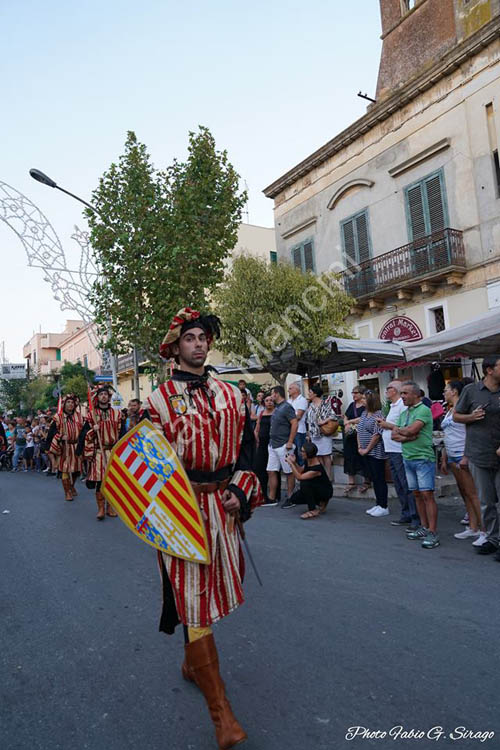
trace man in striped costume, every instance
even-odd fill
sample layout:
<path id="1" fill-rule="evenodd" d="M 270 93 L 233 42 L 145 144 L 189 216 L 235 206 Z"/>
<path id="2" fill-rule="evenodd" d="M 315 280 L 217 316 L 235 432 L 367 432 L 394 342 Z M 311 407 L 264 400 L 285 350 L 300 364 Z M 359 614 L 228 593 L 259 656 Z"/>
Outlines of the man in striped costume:
<path id="1" fill-rule="evenodd" d="M 101 491 L 101 484 L 112 449 L 125 432 L 121 412 L 112 408 L 111 403 L 112 387 L 103 383 L 95 387 L 89 395 L 89 409 L 87 417 L 79 436 L 77 453 L 87 460 L 88 471 L 86 483 L 88 489 L 96 489 L 96 500 L 98 509 L 97 520 L 104 520 L 106 514 L 110 517 L 117 517 L 116 513 L 112 506 L 106 501 Z"/>
<path id="2" fill-rule="evenodd" d="M 211 563 L 205 566 L 158 552 L 165 601 L 159 629 L 171 634 L 179 622 L 184 625 L 185 659 L 181 669 L 184 678 L 195 683 L 204 694 L 214 725 L 219 748 L 224 750 L 243 742 L 247 737 L 231 710 L 219 672 L 218 657 L 211 626 L 237 608 L 244 600 L 243 592 L 244 562 L 238 531 L 239 523 L 249 519 L 253 509 L 263 501 L 260 485 L 252 469 L 255 443 L 249 415 L 241 392 L 234 386 L 214 378 L 205 364 L 210 344 L 219 333 L 219 320 L 214 316 L 204 316 L 189 308 L 184 308 L 174 318 L 159 351 L 164 358 L 174 357 L 178 366 L 171 378 L 157 389 L 148 400 L 151 420 L 160 427 L 182 461 L 199 503 L 208 538 Z"/>
<path id="3" fill-rule="evenodd" d="M 78 439 L 83 423 L 82 417 L 79 408 L 79 398 L 74 394 L 68 394 L 61 398 L 60 407 L 50 427 L 45 444 L 45 450 L 54 456 L 58 475 L 61 479 L 65 495 L 65 500 L 70 501 L 78 494 L 75 487 L 75 482 L 81 471 L 82 459 L 76 453 Z"/>

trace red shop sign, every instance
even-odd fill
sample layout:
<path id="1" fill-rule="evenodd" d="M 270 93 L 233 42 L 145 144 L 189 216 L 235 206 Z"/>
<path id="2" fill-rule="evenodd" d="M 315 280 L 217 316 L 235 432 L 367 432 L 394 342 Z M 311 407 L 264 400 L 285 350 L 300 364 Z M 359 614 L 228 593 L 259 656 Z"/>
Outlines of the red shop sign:
<path id="1" fill-rule="evenodd" d="M 407 317 L 403 316 L 398 316 L 392 318 L 385 323 L 379 334 L 379 339 L 385 340 L 406 341 L 415 341 L 423 338 L 420 328 L 414 321 Z"/>

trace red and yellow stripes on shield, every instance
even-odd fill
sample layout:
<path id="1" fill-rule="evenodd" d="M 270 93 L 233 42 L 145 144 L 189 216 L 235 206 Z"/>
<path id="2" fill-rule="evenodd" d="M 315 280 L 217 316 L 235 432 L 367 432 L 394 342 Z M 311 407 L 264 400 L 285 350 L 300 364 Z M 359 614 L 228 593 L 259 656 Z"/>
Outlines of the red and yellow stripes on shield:
<path id="1" fill-rule="evenodd" d="M 180 558 L 209 564 L 210 560 L 209 548 L 204 525 L 197 500 L 186 474 L 175 452 L 163 435 L 147 420 L 143 420 L 125 435 L 113 449 L 102 485 L 102 490 L 128 528 L 136 534 L 141 540 L 162 551 Z M 174 466 L 174 471 L 165 482 L 155 475 L 153 484 L 158 487 L 158 479 L 163 485 L 153 498 L 120 457 L 124 443 L 129 443 L 137 433 L 149 434 L 154 430 L 156 448 L 161 455 L 155 459 Z M 141 474 L 140 468 L 135 474 Z"/>

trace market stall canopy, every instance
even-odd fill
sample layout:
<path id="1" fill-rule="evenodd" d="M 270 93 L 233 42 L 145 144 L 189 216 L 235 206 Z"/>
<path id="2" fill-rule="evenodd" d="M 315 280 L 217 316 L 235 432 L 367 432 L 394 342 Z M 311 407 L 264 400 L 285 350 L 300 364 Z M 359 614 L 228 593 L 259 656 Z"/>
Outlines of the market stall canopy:
<path id="1" fill-rule="evenodd" d="M 489 354 L 500 354 L 500 308 L 473 319 L 464 324 L 443 331 L 420 341 L 403 342 L 399 345 L 402 349 L 408 362 L 425 359 L 438 360 L 454 355 L 461 355 L 473 358 L 480 358 Z"/>
<path id="2" fill-rule="evenodd" d="M 346 339 L 334 337 L 329 337 L 324 341 L 330 351 L 330 355 L 325 357 L 325 360 L 322 364 L 323 372 L 341 372 L 355 370 L 362 368 L 378 368 L 385 365 L 390 365 L 397 367 L 399 363 L 405 363 L 405 354 L 401 344 L 387 340 L 373 339 Z M 327 369 L 326 362 L 333 369 Z"/>

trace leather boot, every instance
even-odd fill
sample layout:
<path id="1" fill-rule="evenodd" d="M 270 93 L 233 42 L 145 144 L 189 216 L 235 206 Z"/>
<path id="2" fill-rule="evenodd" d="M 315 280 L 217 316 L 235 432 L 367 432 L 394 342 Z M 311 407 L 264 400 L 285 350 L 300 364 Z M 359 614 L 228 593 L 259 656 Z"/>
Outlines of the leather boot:
<path id="1" fill-rule="evenodd" d="M 69 481 L 71 481 L 71 490 L 73 497 L 79 496 L 75 486 L 75 481 L 73 478 Z"/>
<path id="2" fill-rule="evenodd" d="M 73 495 L 71 489 L 71 481 L 69 478 L 63 479 L 65 478 L 61 479 L 65 494 L 65 500 L 68 501 L 72 501 L 73 499 Z"/>
<path id="3" fill-rule="evenodd" d="M 225 688 L 219 672 L 218 656 L 213 635 L 211 634 L 185 645 L 185 649 L 187 672 L 193 675 L 194 681 L 204 695 L 215 729 L 216 737 L 220 750 L 228 750 L 245 741 L 247 736 L 235 717 L 225 693 Z"/>
<path id="4" fill-rule="evenodd" d="M 118 514 L 116 512 L 110 503 L 106 499 L 106 512 L 109 517 L 117 517 Z"/>
<path id="5" fill-rule="evenodd" d="M 186 658 L 185 658 L 182 664 L 181 669 L 182 676 L 185 680 L 190 682 L 195 683 L 195 680 L 194 675 L 192 671 L 188 666 L 186 662 Z"/>
<path id="6" fill-rule="evenodd" d="M 105 500 L 103 495 L 100 491 L 96 491 L 96 499 L 98 510 L 97 517 L 96 515 L 97 520 L 104 520 L 105 516 Z"/>

